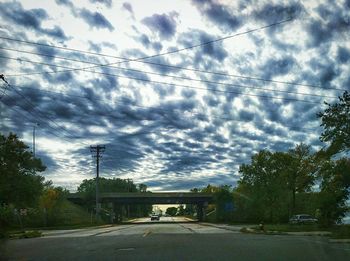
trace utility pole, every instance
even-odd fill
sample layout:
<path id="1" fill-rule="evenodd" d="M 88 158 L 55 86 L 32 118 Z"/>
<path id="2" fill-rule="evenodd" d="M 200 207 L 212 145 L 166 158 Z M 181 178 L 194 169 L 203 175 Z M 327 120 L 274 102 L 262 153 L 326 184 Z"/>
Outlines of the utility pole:
<path id="1" fill-rule="evenodd" d="M 130 206 L 128 203 L 127 208 L 127 217 L 130 218 Z M 128 185 L 128 191 L 130 194 L 131 190 L 130 183 L 130 179 L 129 178 L 127 179 Z"/>
<path id="2" fill-rule="evenodd" d="M 91 156 L 94 158 L 96 158 L 96 220 L 98 220 L 99 216 L 99 160 L 101 156 L 102 158 L 101 152 L 102 154 L 105 150 L 105 146 L 103 145 L 98 145 L 94 146 L 90 146 L 90 150 L 93 155 Z"/>

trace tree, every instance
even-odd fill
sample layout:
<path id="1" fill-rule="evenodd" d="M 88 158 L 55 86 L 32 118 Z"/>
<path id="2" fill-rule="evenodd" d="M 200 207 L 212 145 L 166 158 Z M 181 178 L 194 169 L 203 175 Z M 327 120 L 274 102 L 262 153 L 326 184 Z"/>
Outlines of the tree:
<path id="1" fill-rule="evenodd" d="M 283 172 L 286 179 L 288 189 L 291 191 L 292 198 L 291 203 L 291 209 L 290 214 L 295 214 L 296 206 L 296 194 L 304 192 L 309 191 L 311 187 L 314 183 L 314 175 L 313 175 L 315 167 L 314 166 L 312 156 L 310 152 L 310 146 L 309 146 L 302 143 L 297 145 L 294 149 L 289 150 L 288 153 L 279 152 L 275 154 L 279 158 L 279 162 L 283 165 L 281 166 L 284 170 Z"/>
<path id="2" fill-rule="evenodd" d="M 262 220 L 272 222 L 282 221 L 288 219 L 288 205 L 285 203 L 288 202 L 286 182 L 283 173 L 285 167 L 278 154 L 263 150 L 252 156 L 251 164 L 244 164 L 240 166 L 239 173 L 241 174 L 241 178 L 238 183 L 238 192 L 250 199 L 243 201 L 246 203 L 245 210 L 250 221 L 260 221 Z"/>
<path id="3" fill-rule="evenodd" d="M 214 199 L 216 206 L 216 220 L 219 221 L 225 221 L 225 222 L 229 221 L 232 215 L 233 209 L 233 196 L 231 192 L 231 186 L 227 185 L 225 185 L 218 187 L 218 188 L 214 194 Z"/>
<path id="4" fill-rule="evenodd" d="M 330 160 L 323 162 L 319 170 L 319 176 L 321 179 L 320 191 L 319 196 L 319 208 L 321 213 L 320 218 L 320 223 L 326 226 L 331 225 L 340 220 L 345 214 L 348 209 L 346 205 L 346 201 L 349 195 L 350 181 L 350 160 L 343 157 L 342 159 L 335 161 Z"/>
<path id="5" fill-rule="evenodd" d="M 131 179 L 123 179 L 115 178 L 111 179 L 101 178 L 99 180 L 99 193 L 120 192 L 147 192 L 147 186 L 141 183 L 138 187 Z M 78 192 L 83 196 L 84 200 L 84 204 L 88 209 L 92 210 L 95 205 L 96 187 L 96 179 L 91 179 L 89 180 L 85 180 L 80 184 L 78 188 Z M 131 205 L 128 208 L 130 216 L 147 216 L 152 209 L 152 205 Z"/>
<path id="6" fill-rule="evenodd" d="M 177 208 L 177 214 L 178 216 L 182 216 L 185 215 L 185 209 L 183 205 L 182 204 L 178 206 L 180 207 Z"/>
<path id="7" fill-rule="evenodd" d="M 121 179 L 117 178 L 111 179 L 101 178 L 100 176 L 99 181 L 99 189 L 100 193 L 117 192 L 138 192 L 137 186 L 134 184 L 132 180 L 128 179 Z M 88 180 L 83 180 L 83 181 L 79 186 L 77 190 L 83 195 L 86 201 L 92 201 L 92 203 L 95 199 L 96 187 L 96 180 L 94 179 L 90 179 Z"/>
<path id="8" fill-rule="evenodd" d="M 34 158 L 32 153 L 28 150 L 28 146 L 21 142 L 15 134 L 10 133 L 7 137 L 0 134 L 0 204 L 12 204 L 17 207 L 23 207 L 34 206 L 37 202 L 40 196 L 44 186 L 43 184 L 44 178 L 41 176 L 37 175 L 37 172 L 43 172 L 46 168 L 38 158 Z"/>
<path id="9" fill-rule="evenodd" d="M 45 218 L 45 225 L 53 225 L 58 222 L 58 221 L 61 217 L 62 207 L 66 196 L 69 192 L 61 187 L 54 187 L 51 183 L 47 183 L 49 184 L 46 184 L 45 188 L 40 198 L 39 202 L 39 206 L 43 209 Z"/>
<path id="10" fill-rule="evenodd" d="M 138 187 L 139 192 L 143 193 L 146 192 L 147 192 L 147 185 L 143 184 L 139 184 Z"/>
<path id="11" fill-rule="evenodd" d="M 170 215 L 171 216 L 175 216 L 177 212 L 177 208 L 175 207 L 168 207 L 166 210 L 166 214 Z"/>
<path id="12" fill-rule="evenodd" d="M 317 114 L 317 116 L 321 118 L 322 122 L 321 126 L 323 126 L 324 130 L 320 137 L 321 141 L 330 142 L 330 146 L 327 150 L 327 154 L 332 155 L 336 154 L 340 152 L 345 151 L 350 149 L 350 92 L 345 91 L 342 97 L 339 97 L 339 102 L 334 104 L 325 103 L 328 107 L 325 111 Z"/>

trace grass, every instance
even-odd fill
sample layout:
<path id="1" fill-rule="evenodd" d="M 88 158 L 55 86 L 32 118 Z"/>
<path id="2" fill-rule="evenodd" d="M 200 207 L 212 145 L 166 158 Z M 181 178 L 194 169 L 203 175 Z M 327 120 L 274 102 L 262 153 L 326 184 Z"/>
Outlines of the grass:
<path id="1" fill-rule="evenodd" d="M 27 229 L 32 229 L 49 230 L 58 230 L 75 229 L 86 228 L 99 226 L 101 225 L 105 225 L 105 223 L 90 223 L 86 224 L 80 224 L 64 225 L 60 225 L 44 227 L 29 228 Z"/>
<path id="2" fill-rule="evenodd" d="M 277 233 L 284 234 L 288 232 L 305 232 L 322 231 L 326 231 L 331 232 L 330 237 L 334 239 L 350 239 L 350 225 L 335 225 L 327 228 L 321 227 L 316 224 L 302 225 L 280 224 L 266 224 L 264 227 L 264 231 L 261 230 L 258 225 L 255 226 L 245 227 L 241 229 L 241 232 L 246 233 L 270 234 L 275 234 Z"/>
<path id="3" fill-rule="evenodd" d="M 320 228 L 317 224 L 299 224 L 301 225 L 296 224 L 290 225 L 292 224 L 266 224 L 265 226 L 265 230 L 270 231 L 289 232 L 303 232 L 320 231 L 324 231 L 326 230 L 324 228 Z M 326 229 L 327 232 L 329 230 L 327 229 Z"/>
<path id="4" fill-rule="evenodd" d="M 334 226 L 332 229 L 332 233 L 331 238 L 338 239 L 350 239 L 350 225 L 342 225 L 338 226 Z"/>

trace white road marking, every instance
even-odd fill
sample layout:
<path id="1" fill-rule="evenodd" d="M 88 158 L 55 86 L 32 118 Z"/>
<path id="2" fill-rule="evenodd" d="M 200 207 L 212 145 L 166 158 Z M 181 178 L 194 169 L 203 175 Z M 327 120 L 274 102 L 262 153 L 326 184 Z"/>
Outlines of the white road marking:
<path id="1" fill-rule="evenodd" d="M 143 235 L 143 237 L 145 237 L 149 235 L 150 233 L 151 235 L 151 231 L 150 230 L 146 231 Z"/>
<path id="2" fill-rule="evenodd" d="M 122 249 L 117 249 L 117 251 L 131 251 L 136 249 L 134 248 L 120 248 Z"/>

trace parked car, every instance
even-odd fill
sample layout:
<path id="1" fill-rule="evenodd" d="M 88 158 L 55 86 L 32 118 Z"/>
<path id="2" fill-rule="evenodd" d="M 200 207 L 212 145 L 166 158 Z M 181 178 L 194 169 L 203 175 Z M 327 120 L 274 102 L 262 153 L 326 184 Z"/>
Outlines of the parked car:
<path id="1" fill-rule="evenodd" d="M 306 214 L 297 214 L 299 215 L 295 215 L 290 218 L 289 223 L 294 224 L 313 224 L 318 222 L 318 220 L 310 215 Z"/>
<path id="2" fill-rule="evenodd" d="M 159 215 L 153 214 L 151 216 L 151 221 L 156 220 L 158 220 L 159 222 L 160 218 Z"/>

